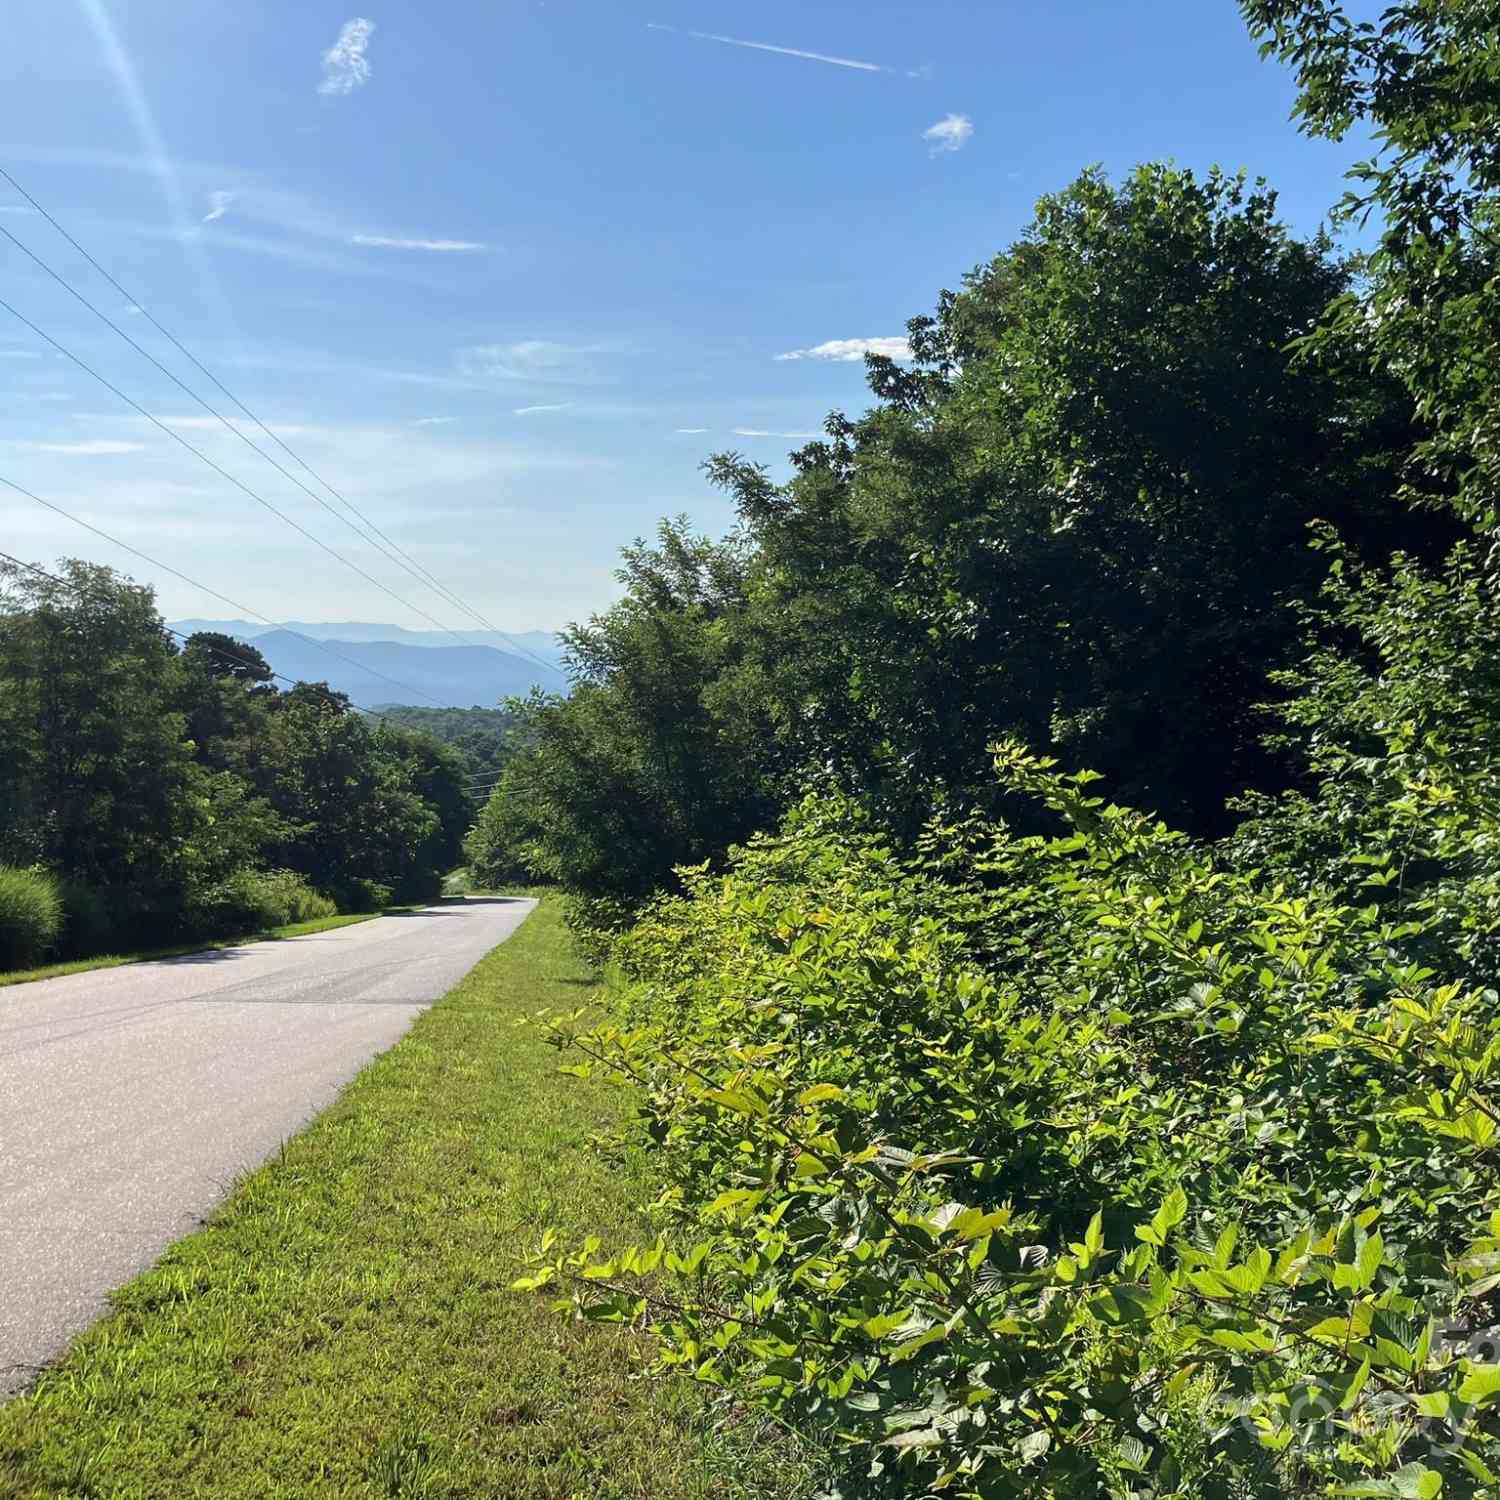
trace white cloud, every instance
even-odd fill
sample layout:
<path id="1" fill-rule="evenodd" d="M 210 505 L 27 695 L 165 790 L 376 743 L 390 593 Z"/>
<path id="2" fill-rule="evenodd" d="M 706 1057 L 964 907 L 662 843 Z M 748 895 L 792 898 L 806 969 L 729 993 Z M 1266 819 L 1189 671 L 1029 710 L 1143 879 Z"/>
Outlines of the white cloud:
<path id="1" fill-rule="evenodd" d="M 459 351 L 456 359 L 461 375 L 473 378 L 518 380 L 552 380 L 564 382 L 577 379 L 590 356 L 607 352 L 603 346 L 569 345 L 553 341 L 532 339 L 508 343 L 472 346 Z"/>
<path id="2" fill-rule="evenodd" d="M 34 451 L 75 456 L 110 456 L 136 453 L 146 451 L 146 445 L 132 442 L 95 439 L 73 442 L 18 442 L 11 445 Z"/>
<path id="3" fill-rule="evenodd" d="M 931 144 L 932 154 L 949 153 L 961 150 L 974 134 L 973 122 L 967 115 L 949 114 L 923 132 L 923 139 Z"/>
<path id="4" fill-rule="evenodd" d="M 42 358 L 38 352 L 24 349 L 0 349 L 0 359 L 21 360 L 30 360 Z"/>
<path id="5" fill-rule="evenodd" d="M 689 30 L 681 34 L 693 39 L 710 41 L 727 45 L 829 64 L 850 69 L 878 73 L 892 71 L 882 65 L 859 60 L 798 49 L 734 38 L 723 35 Z M 677 28 L 657 23 L 649 23 L 647 28 L 677 34 Z"/>
<path id="6" fill-rule="evenodd" d="M 774 356 L 777 361 L 813 360 L 850 362 L 862 360 L 866 354 L 875 354 L 898 360 L 910 360 L 911 353 L 907 339 L 903 337 L 875 337 L 831 340 L 816 346 L 791 351 Z"/>
<path id="7" fill-rule="evenodd" d="M 132 303 L 127 303 L 121 310 L 124 315 L 131 316 L 139 316 L 143 314 L 144 310 L 140 305 Z"/>
<path id="8" fill-rule="evenodd" d="M 706 433 L 711 429 L 704 427 L 682 427 L 674 430 L 679 434 L 698 435 Z"/>
<path id="9" fill-rule="evenodd" d="M 407 238 L 360 234 L 351 237 L 351 243 L 362 247 L 383 248 L 411 251 L 450 252 L 475 252 L 487 249 L 483 243 L 459 240 Z"/>
<path id="10" fill-rule="evenodd" d="M 366 18 L 353 18 L 344 24 L 335 43 L 323 56 L 323 77 L 318 89 L 319 94 L 339 96 L 348 95 L 366 83 L 371 75 L 366 55 L 370 37 L 376 25 Z"/>
<path id="11" fill-rule="evenodd" d="M 214 222 L 224 217 L 237 195 L 233 192 L 220 190 L 210 193 L 210 212 L 200 221 L 205 224 Z"/>
<path id="12" fill-rule="evenodd" d="M 0 215 L 34 216 L 37 210 L 25 205 L 0 205 Z"/>
<path id="13" fill-rule="evenodd" d="M 743 437 L 756 438 L 769 438 L 809 440 L 819 438 L 824 435 L 819 432 L 796 432 L 774 431 L 737 427 L 732 430 L 734 435 Z"/>
<path id="14" fill-rule="evenodd" d="M 565 403 L 545 404 L 532 405 L 514 409 L 513 414 L 518 416 L 561 411 L 568 409 L 574 404 L 570 402 Z"/>
<path id="15" fill-rule="evenodd" d="M 431 416 L 413 420 L 413 426 L 431 426 L 452 424 L 456 419 L 450 416 Z"/>

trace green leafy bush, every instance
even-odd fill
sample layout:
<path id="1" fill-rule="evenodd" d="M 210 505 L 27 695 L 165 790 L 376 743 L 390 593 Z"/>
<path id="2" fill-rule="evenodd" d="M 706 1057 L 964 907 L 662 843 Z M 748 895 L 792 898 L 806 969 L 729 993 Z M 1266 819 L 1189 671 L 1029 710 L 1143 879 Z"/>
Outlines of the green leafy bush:
<path id="1" fill-rule="evenodd" d="M 380 911 L 392 904 L 395 893 L 391 885 L 369 879 L 355 879 L 340 882 L 332 888 L 332 894 L 337 910 L 349 913 L 367 913 Z"/>
<path id="2" fill-rule="evenodd" d="M 299 874 L 287 871 L 239 871 L 207 890 L 193 907 L 190 919 L 199 932 L 227 934 L 247 933 L 332 916 L 339 910 L 333 901 L 313 889 Z"/>
<path id="3" fill-rule="evenodd" d="M 570 1311 L 652 1326 L 667 1364 L 835 1433 L 852 1458 L 847 1494 L 1083 1497 L 1492 1494 L 1500 1461 L 1500 1247 L 1499 996 L 1419 963 L 1422 919 L 1234 869 L 1174 831 L 1088 794 L 1088 783 L 1006 745 L 997 761 L 1006 792 L 1043 802 L 1065 831 L 1028 839 L 981 823 L 932 831 L 919 862 L 902 861 L 846 807 L 809 803 L 778 836 L 755 840 L 722 878 L 689 871 L 687 896 L 659 902 L 610 952 L 629 984 L 625 1014 L 601 1027 L 578 1015 L 548 1021 L 574 1073 L 598 1069 L 633 1081 L 643 1100 L 642 1125 L 667 1175 L 662 1239 L 604 1260 L 596 1246 L 542 1246 L 521 1288 L 557 1288 Z"/>
<path id="4" fill-rule="evenodd" d="M 58 886 L 64 912 L 64 924 L 59 951 L 69 958 L 91 957 L 114 950 L 125 951 L 133 946 L 126 902 L 118 894 L 102 890 L 79 881 L 63 879 Z"/>
<path id="5" fill-rule="evenodd" d="M 63 927 L 63 908 L 56 881 L 41 871 L 0 866 L 0 969 L 15 969 L 33 966 L 45 958 L 55 945 Z"/>
<path id="6" fill-rule="evenodd" d="M 477 886 L 493 888 L 537 883 L 540 874 L 535 863 L 535 854 L 528 851 L 529 831 L 526 820 L 519 812 L 522 796 L 512 776 L 502 780 L 487 800 L 465 841 L 464 854 L 471 877 Z"/>

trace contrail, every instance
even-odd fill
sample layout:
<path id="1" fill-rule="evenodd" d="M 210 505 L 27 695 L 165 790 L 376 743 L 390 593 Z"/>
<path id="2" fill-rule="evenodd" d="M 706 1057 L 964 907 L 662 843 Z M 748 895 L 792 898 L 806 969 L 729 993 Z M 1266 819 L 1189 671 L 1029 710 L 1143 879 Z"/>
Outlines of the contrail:
<path id="1" fill-rule="evenodd" d="M 735 38 L 723 35 L 690 31 L 679 33 L 675 27 L 657 23 L 647 23 L 650 29 L 685 35 L 694 39 L 703 40 L 833 65 L 868 72 L 880 73 L 893 71 L 887 67 L 868 62 Z"/>

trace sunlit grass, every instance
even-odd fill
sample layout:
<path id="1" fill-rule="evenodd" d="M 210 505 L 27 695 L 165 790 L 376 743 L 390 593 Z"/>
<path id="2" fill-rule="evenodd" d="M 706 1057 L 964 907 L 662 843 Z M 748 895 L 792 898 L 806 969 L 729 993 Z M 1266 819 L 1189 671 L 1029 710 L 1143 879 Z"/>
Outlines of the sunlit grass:
<path id="1" fill-rule="evenodd" d="M 674 1500 L 797 1496 L 807 1481 L 797 1452 L 753 1427 L 715 1425 L 694 1389 L 644 1377 L 645 1350 L 620 1329 L 558 1320 L 541 1299 L 508 1292 L 520 1256 L 546 1226 L 623 1238 L 642 1233 L 638 1205 L 653 1192 L 644 1160 L 619 1160 L 593 1142 L 625 1105 L 619 1093 L 555 1075 L 555 1055 L 517 1019 L 540 1007 L 584 1004 L 593 988 L 568 947 L 557 904 L 550 900 L 273 1161 L 243 1181 L 212 1220 L 116 1297 L 116 1311 L 84 1337 L 31 1394 L 0 1408 L 0 1496 L 154 1500 L 420 1496 L 480 1500 Z"/>

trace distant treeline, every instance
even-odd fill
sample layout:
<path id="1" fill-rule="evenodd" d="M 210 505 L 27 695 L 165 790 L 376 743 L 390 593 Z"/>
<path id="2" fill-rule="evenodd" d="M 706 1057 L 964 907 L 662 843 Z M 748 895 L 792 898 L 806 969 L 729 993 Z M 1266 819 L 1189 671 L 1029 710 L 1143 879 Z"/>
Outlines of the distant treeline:
<path id="1" fill-rule="evenodd" d="M 32 872 L 62 907 L 40 939 L 12 938 L 11 962 L 39 957 L 38 948 L 70 955 L 268 925 L 333 908 L 365 910 L 398 900 L 432 897 L 457 859 L 472 814 L 466 758 L 430 736 L 353 710 L 345 697 L 315 683 L 280 692 L 255 647 L 226 636 L 197 633 L 179 646 L 164 627 L 151 593 L 101 566 L 67 560 L 52 575 L 8 565 L 0 573 L 0 867 Z M 6 962 L 5 914 L 0 910 L 0 963 Z"/>
<path id="2" fill-rule="evenodd" d="M 512 750 L 519 717 L 515 711 L 501 708 L 431 708 L 423 706 L 385 705 L 379 709 L 383 721 L 427 735 L 451 747 L 459 754 L 472 782 L 481 782 L 496 777 Z"/>

